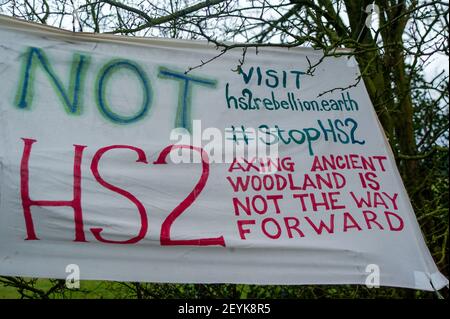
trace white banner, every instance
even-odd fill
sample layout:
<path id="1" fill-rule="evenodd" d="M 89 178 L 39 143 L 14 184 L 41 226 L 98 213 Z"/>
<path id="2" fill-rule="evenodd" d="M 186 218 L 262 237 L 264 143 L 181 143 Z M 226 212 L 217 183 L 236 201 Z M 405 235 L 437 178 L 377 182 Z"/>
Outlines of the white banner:
<path id="1" fill-rule="evenodd" d="M 218 56 L 222 52 L 204 42 L 138 38 L 72 33 L 0 17 L 0 275 L 66 278 L 66 270 L 77 268 L 82 279 L 157 282 L 287 284 L 361 284 L 416 288 L 430 290 L 441 288 L 449 282 L 438 270 L 426 246 L 388 145 L 362 81 L 356 82 L 359 72 L 356 62 L 344 56 L 321 60 L 321 52 L 307 49 L 235 49 Z"/>

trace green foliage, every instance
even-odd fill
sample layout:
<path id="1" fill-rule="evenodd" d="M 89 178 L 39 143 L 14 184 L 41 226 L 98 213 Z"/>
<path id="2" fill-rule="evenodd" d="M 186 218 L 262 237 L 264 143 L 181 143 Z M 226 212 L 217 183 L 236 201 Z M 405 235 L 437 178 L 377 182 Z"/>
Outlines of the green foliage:
<path id="1" fill-rule="evenodd" d="M 56 284 L 55 280 L 37 279 L 28 279 L 24 285 L 29 285 L 28 289 L 24 287 L 19 289 L 17 285 L 0 287 L 0 298 L 31 298 L 35 299 L 48 298 L 60 299 L 64 298 L 83 299 L 87 298 L 92 299 L 185 299 L 301 299 L 309 299 L 326 298 L 330 299 L 379 298 L 436 298 L 435 293 L 395 288 L 376 288 L 370 289 L 364 286 L 349 285 L 337 286 L 301 286 L 269 285 L 199 284 L 165 284 L 131 283 L 100 281 L 81 281 L 79 289 L 68 289 L 61 286 L 48 294 L 47 293 Z"/>

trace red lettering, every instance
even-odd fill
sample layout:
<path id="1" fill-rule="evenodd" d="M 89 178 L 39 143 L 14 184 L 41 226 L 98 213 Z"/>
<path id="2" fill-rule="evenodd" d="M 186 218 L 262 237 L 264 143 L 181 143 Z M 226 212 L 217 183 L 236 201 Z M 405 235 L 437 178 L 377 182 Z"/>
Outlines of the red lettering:
<path id="1" fill-rule="evenodd" d="M 255 224 L 255 220 L 238 220 L 237 223 L 239 232 L 241 239 L 245 240 L 246 239 L 245 234 L 250 233 L 250 231 L 249 229 L 245 229 L 244 230 L 243 225 L 253 225 Z"/>
<path id="2" fill-rule="evenodd" d="M 33 139 L 21 138 L 24 142 L 24 150 L 20 166 L 21 194 L 22 203 L 27 233 L 27 237 L 26 240 L 38 240 L 34 227 L 31 211 L 31 206 L 50 207 L 63 207 L 65 206 L 72 207 L 74 211 L 75 233 L 75 241 L 80 242 L 86 241 L 84 232 L 81 203 L 81 164 L 83 151 L 86 146 L 80 145 L 75 145 L 73 173 L 73 200 L 31 200 L 29 192 L 29 162 L 32 146 L 31 145 L 37 141 Z"/>
<path id="3" fill-rule="evenodd" d="M 110 240 L 102 238 L 101 233 L 104 228 L 91 228 L 91 231 L 96 239 L 101 242 L 107 243 L 124 244 L 133 244 L 138 242 L 144 238 L 147 232 L 148 227 L 148 223 L 146 210 L 142 203 L 133 195 L 127 191 L 122 189 L 107 182 L 100 176 L 98 169 L 99 162 L 102 156 L 107 152 L 114 149 L 129 149 L 135 151 L 138 155 L 137 162 L 148 164 L 144 150 L 131 146 L 123 145 L 114 145 L 102 148 L 97 151 L 94 156 L 91 163 L 91 170 L 95 178 L 99 184 L 108 189 L 123 196 L 133 202 L 138 209 L 140 216 L 140 229 L 138 235 L 130 239 L 124 241 Z"/>
<path id="4" fill-rule="evenodd" d="M 191 192 L 168 216 L 164 221 L 161 227 L 161 232 L 160 239 L 161 245 L 187 245 L 202 246 L 219 245 L 225 247 L 225 242 L 223 236 L 212 238 L 205 238 L 185 240 L 172 240 L 170 234 L 170 230 L 173 223 L 196 199 L 200 194 L 205 186 L 209 175 L 209 163 L 208 154 L 203 149 L 189 145 L 170 145 L 161 151 L 161 152 L 154 164 L 167 164 L 166 159 L 169 154 L 172 150 L 186 148 L 200 153 L 202 160 L 202 173 L 200 179 Z"/>
<path id="5" fill-rule="evenodd" d="M 372 223 L 376 224 L 382 231 L 384 229 L 382 225 L 376 221 L 377 216 L 374 212 L 366 210 L 362 212 L 365 219 L 368 229 L 372 229 L 371 223 Z M 368 216 L 370 213 L 371 217 Z"/>
<path id="6" fill-rule="evenodd" d="M 350 213 L 346 212 L 344 212 L 343 216 L 344 222 L 343 231 L 346 232 L 347 232 L 348 229 L 353 228 L 357 228 L 360 232 L 362 229 L 355 220 Z M 349 220 L 352 223 L 350 224 L 349 225 Z"/>
<path id="7" fill-rule="evenodd" d="M 404 223 L 401 217 L 393 212 L 385 211 L 384 213 L 387 221 L 389 225 L 390 230 L 393 231 L 400 231 L 403 229 L 404 225 Z M 397 227 L 394 227 L 394 226 L 391 221 L 391 217 L 388 216 L 390 216 L 394 217 L 398 220 L 399 224 Z"/>
<path id="8" fill-rule="evenodd" d="M 325 229 L 328 233 L 334 233 L 334 214 L 330 214 L 330 216 L 329 225 L 325 224 L 321 219 L 319 227 L 316 226 L 309 217 L 305 216 L 305 220 L 311 225 L 315 232 L 319 235 L 321 235 L 323 230 Z"/>
<path id="9" fill-rule="evenodd" d="M 288 235 L 289 238 L 293 238 L 292 229 L 296 231 L 300 236 L 300 237 L 304 237 L 304 233 L 298 228 L 300 224 L 300 222 L 297 218 L 293 217 L 285 217 L 284 220 Z M 290 221 L 294 221 L 294 225 L 290 224 Z"/>
<path id="10" fill-rule="evenodd" d="M 277 239 L 281 236 L 281 232 L 282 232 L 281 228 L 277 221 L 273 218 L 268 217 L 270 218 L 265 218 L 262 222 L 262 230 L 264 234 L 268 237 L 272 239 Z M 270 234 L 267 230 L 267 226 L 265 225 L 270 222 L 275 225 L 276 229 L 276 233 L 274 234 Z"/>

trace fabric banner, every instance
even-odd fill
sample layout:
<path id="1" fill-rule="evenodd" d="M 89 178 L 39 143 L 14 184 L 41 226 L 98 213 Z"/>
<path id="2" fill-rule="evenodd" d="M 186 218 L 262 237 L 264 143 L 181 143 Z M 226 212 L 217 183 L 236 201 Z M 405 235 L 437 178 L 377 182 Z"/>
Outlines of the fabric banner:
<path id="1" fill-rule="evenodd" d="M 224 52 L 204 42 L 72 33 L 0 16 L 0 275 L 59 278 L 66 278 L 69 267 L 76 266 L 81 279 L 185 283 L 314 284 L 365 284 L 434 290 L 449 284 L 439 272 L 425 243 L 390 149 L 354 60 L 344 55 L 322 59 L 322 53 L 311 49 L 237 48 Z"/>

